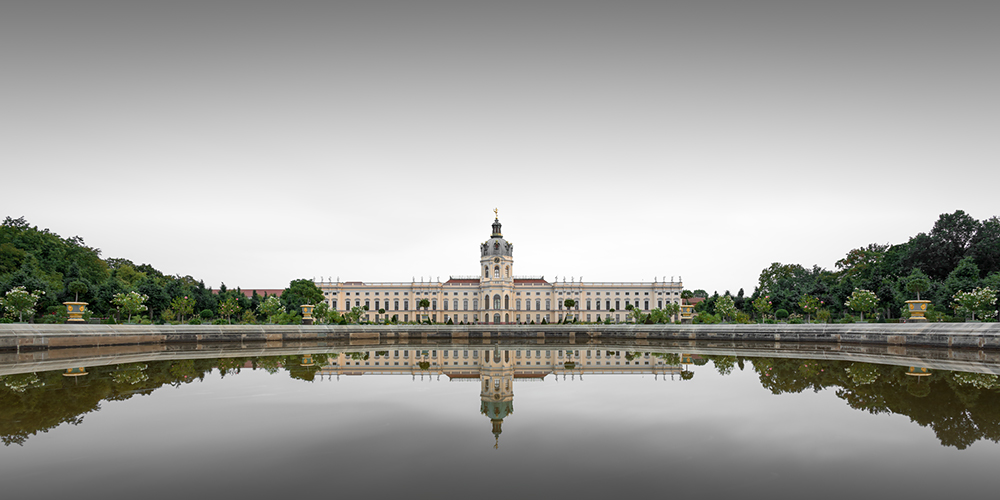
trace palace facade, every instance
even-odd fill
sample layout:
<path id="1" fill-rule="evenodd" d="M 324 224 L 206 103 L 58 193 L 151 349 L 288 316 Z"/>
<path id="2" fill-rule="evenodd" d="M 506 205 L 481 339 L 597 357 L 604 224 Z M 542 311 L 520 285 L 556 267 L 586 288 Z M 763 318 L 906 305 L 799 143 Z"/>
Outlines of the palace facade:
<path id="1" fill-rule="evenodd" d="M 666 304 L 681 304 L 682 281 L 624 282 L 582 282 L 574 279 L 548 282 L 543 276 L 515 276 L 514 271 L 513 244 L 503 238 L 500 221 L 495 218 L 490 238 L 480 245 L 479 274 L 467 276 L 450 276 L 446 282 L 417 281 L 401 282 L 320 281 L 316 283 L 323 292 L 328 305 L 334 310 L 347 313 L 353 307 L 367 307 L 366 321 L 386 319 L 396 316 L 399 321 L 419 321 L 498 324 L 555 322 L 567 319 L 589 322 L 610 320 L 615 322 L 628 321 L 627 308 L 631 306 L 647 313 L 654 308 L 662 308 Z M 572 308 L 564 307 L 568 298 L 576 302 Z M 419 306 L 426 299 L 426 307 Z"/>

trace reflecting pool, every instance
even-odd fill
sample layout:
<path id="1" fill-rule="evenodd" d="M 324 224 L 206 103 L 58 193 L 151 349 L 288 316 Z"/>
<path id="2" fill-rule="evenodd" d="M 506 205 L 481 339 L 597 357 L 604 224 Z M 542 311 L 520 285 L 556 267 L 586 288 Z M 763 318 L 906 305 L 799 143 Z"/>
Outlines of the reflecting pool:
<path id="1" fill-rule="evenodd" d="M 630 495 L 720 495 L 827 498 L 864 497 L 948 498 L 995 491 L 1000 453 L 1000 367 L 990 363 L 962 365 L 966 371 L 942 370 L 939 362 L 881 364 L 842 359 L 797 358 L 735 350 L 717 354 L 669 348 L 586 345 L 397 345 L 302 349 L 277 355 L 212 357 L 197 352 L 126 356 L 64 362 L 56 371 L 25 371 L 26 364 L 0 372 L 0 474 L 6 498 L 102 497 L 109 498 L 248 497 L 317 495 L 507 498 L 513 495 L 594 498 Z"/>

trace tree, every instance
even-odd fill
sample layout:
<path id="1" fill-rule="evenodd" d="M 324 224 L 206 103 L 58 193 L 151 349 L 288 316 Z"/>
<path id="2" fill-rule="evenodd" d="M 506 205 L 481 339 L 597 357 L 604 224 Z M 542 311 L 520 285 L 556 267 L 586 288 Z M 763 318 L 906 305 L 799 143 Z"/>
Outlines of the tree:
<path id="1" fill-rule="evenodd" d="M 845 303 L 845 306 L 849 307 L 853 310 L 861 312 L 861 320 L 864 321 L 864 312 L 872 310 L 878 303 L 878 298 L 873 292 L 863 289 L 855 289 L 855 290 Z"/>
<path id="2" fill-rule="evenodd" d="M 226 318 L 227 322 L 231 324 L 231 316 L 238 314 L 241 310 L 236 297 L 230 296 L 223 301 L 219 306 L 219 312 L 220 316 L 224 316 Z"/>
<path id="3" fill-rule="evenodd" d="M 258 313 L 263 314 L 267 319 L 269 323 L 273 323 L 274 318 L 279 314 L 285 311 L 285 310 L 277 296 L 273 295 L 269 295 L 258 307 Z"/>
<path id="4" fill-rule="evenodd" d="M 360 322 L 360 319 L 366 310 L 362 307 L 355 306 L 351 308 L 351 310 L 344 315 L 345 321 L 349 323 L 356 324 Z"/>
<path id="5" fill-rule="evenodd" d="M 127 322 L 131 323 L 131 315 L 148 310 L 144 304 L 148 297 L 135 291 L 131 291 L 126 293 L 121 293 L 115 294 L 112 302 L 118 309 L 120 313 L 123 312 L 127 314 Z"/>
<path id="6" fill-rule="evenodd" d="M 906 283 L 905 288 L 908 292 L 916 293 L 916 300 L 920 300 L 920 293 L 925 292 L 930 289 L 931 283 L 927 276 L 919 269 L 914 268 L 910 274 L 910 275 L 905 278 Z"/>
<path id="7" fill-rule="evenodd" d="M 960 291 L 972 290 L 980 285 L 980 275 L 978 267 L 972 257 L 967 257 L 962 259 L 954 269 L 948 275 L 944 282 L 946 293 L 953 296 Z"/>
<path id="8" fill-rule="evenodd" d="M 78 280 L 74 280 L 67 285 L 67 292 L 75 294 L 74 302 L 79 302 L 79 296 L 82 292 L 84 294 L 88 292 L 89 288 L 85 282 Z"/>
<path id="9" fill-rule="evenodd" d="M 34 316 L 36 302 L 45 294 L 41 291 L 28 292 L 26 288 L 22 286 L 17 286 L 8 291 L 0 301 L 0 306 L 11 315 L 18 315 L 18 322 L 23 322 L 26 314 L 30 317 Z"/>
<path id="10" fill-rule="evenodd" d="M 959 292 L 954 295 L 954 300 L 958 305 L 956 309 L 969 311 L 972 315 L 972 320 L 975 320 L 976 313 L 980 313 L 980 317 L 993 316 L 996 312 L 995 308 L 997 291 L 985 286 L 984 288 L 977 288 L 970 292 Z"/>
<path id="11" fill-rule="evenodd" d="M 290 286 L 282 291 L 280 299 L 287 310 L 294 311 L 299 311 L 302 305 L 316 305 L 324 301 L 324 297 L 323 293 L 315 284 L 311 279 L 297 279 L 290 282 Z"/>
<path id="12" fill-rule="evenodd" d="M 982 276 L 988 275 L 994 272 L 1000 271 L 1000 218 L 995 216 L 982 222 L 976 234 L 971 240 L 968 255 L 973 257 L 980 271 Z"/>
<path id="13" fill-rule="evenodd" d="M 762 323 L 764 319 L 766 314 L 771 311 L 772 303 L 769 296 L 764 295 L 759 297 L 752 302 L 753 307 L 757 312 L 760 317 Z"/>
<path id="14" fill-rule="evenodd" d="M 193 313 L 195 303 L 194 299 L 185 295 L 176 297 L 171 302 L 171 308 L 176 315 L 179 316 L 181 322 L 183 322 L 185 317 Z"/>
<path id="15" fill-rule="evenodd" d="M 632 307 L 629 311 L 628 315 L 632 318 L 635 323 L 638 324 L 644 323 L 645 317 L 640 308 L 636 307 Z"/>
<path id="16" fill-rule="evenodd" d="M 565 299 L 563 304 L 567 310 L 571 309 L 576 305 L 576 301 L 573 299 Z M 568 311 L 564 321 L 568 322 L 570 314 Z"/>
<path id="17" fill-rule="evenodd" d="M 428 299 L 424 298 L 419 301 L 418 306 L 426 310 L 430 305 L 430 301 Z"/>
<path id="18" fill-rule="evenodd" d="M 737 311 L 732 297 L 727 293 L 718 299 L 715 304 L 715 311 L 726 320 L 735 317 Z"/>
<path id="19" fill-rule="evenodd" d="M 667 322 L 672 322 L 674 317 L 680 312 L 680 305 L 676 303 L 667 302 L 662 309 L 667 318 Z"/>
<path id="20" fill-rule="evenodd" d="M 980 223 L 963 211 L 959 210 L 951 214 L 941 214 L 929 234 L 920 233 L 909 240 L 907 254 L 903 262 L 905 266 L 911 268 L 916 267 L 927 273 L 933 280 L 943 280 L 958 264 L 969 253 L 972 242 L 980 227 Z"/>
<path id="21" fill-rule="evenodd" d="M 801 309 L 807 314 L 807 323 L 811 322 L 811 315 L 817 312 L 824 302 L 811 295 L 803 295 L 798 304 Z"/>

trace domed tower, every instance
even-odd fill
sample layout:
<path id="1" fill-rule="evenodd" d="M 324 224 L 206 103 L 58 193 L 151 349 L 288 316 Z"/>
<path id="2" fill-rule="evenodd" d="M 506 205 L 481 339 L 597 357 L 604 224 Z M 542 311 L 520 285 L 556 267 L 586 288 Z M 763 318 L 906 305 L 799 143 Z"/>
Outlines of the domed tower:
<path id="1" fill-rule="evenodd" d="M 502 432 L 502 423 L 504 418 L 513 413 L 512 401 L 513 397 L 513 383 L 514 371 L 510 351 L 500 351 L 499 346 L 495 346 L 494 350 L 482 352 L 483 358 L 480 368 L 481 390 L 481 413 L 490 418 L 492 425 L 492 432 L 495 437 L 495 448 L 497 448 L 499 436 Z"/>
<path id="2" fill-rule="evenodd" d="M 500 223 L 497 215 L 492 226 L 492 231 L 490 239 L 481 244 L 480 281 L 483 294 L 483 305 L 484 321 L 488 323 L 510 323 L 513 298 L 513 244 L 506 241 L 503 237 Z"/>

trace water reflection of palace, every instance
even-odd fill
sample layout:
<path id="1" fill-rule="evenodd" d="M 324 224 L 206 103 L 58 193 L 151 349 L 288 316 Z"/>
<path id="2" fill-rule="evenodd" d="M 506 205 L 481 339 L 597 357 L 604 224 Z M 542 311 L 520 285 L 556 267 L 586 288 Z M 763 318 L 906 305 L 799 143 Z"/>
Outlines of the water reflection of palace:
<path id="1" fill-rule="evenodd" d="M 513 380 L 532 381 L 544 381 L 550 375 L 555 379 L 583 380 L 583 375 L 610 374 L 653 374 L 655 378 L 671 378 L 682 373 L 682 367 L 650 354 L 592 349 L 505 349 L 495 346 L 469 349 L 430 349 L 412 348 L 347 352 L 330 356 L 328 363 L 318 373 L 320 380 L 343 376 L 376 375 L 404 375 L 439 380 L 442 374 L 449 381 L 478 381 L 481 386 L 481 413 L 490 419 L 497 446 L 504 418 L 513 413 Z"/>

